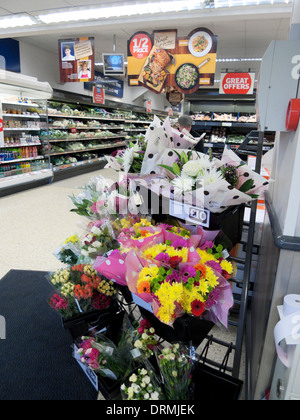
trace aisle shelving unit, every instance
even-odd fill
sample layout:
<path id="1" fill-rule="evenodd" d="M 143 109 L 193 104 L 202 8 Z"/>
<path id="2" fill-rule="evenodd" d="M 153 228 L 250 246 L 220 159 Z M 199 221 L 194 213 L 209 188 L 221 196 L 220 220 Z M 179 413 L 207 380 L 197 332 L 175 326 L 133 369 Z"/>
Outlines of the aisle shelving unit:
<path id="1" fill-rule="evenodd" d="M 39 113 L 40 103 L 26 100 L 21 100 L 17 102 L 2 101 L 3 134 L 3 139 L 0 145 L 0 195 L 4 194 L 9 189 L 24 185 L 36 183 L 46 183 L 51 182 L 53 175 L 48 156 L 43 155 L 42 144 L 40 138 L 40 117 Z"/>
<path id="2" fill-rule="evenodd" d="M 129 141 L 133 141 L 141 134 L 145 134 L 148 127 L 153 120 L 153 115 L 149 115 L 143 111 L 132 110 L 115 107 L 97 107 L 91 104 L 57 100 L 56 102 L 48 101 L 46 106 L 40 114 L 42 129 L 42 141 L 44 149 L 53 167 L 54 181 L 66 177 L 77 175 L 84 172 L 103 168 L 106 162 L 105 155 L 109 155 L 118 149 L 124 148 Z"/>

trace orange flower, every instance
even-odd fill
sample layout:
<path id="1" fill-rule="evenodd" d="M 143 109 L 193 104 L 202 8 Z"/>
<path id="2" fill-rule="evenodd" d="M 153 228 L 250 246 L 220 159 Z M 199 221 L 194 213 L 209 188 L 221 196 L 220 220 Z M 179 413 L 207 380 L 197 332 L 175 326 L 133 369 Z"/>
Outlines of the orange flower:
<path id="1" fill-rule="evenodd" d="M 193 267 L 197 270 L 195 271 L 199 271 L 204 278 L 206 275 L 206 266 L 204 264 L 200 263 L 197 264 Z"/>
<path id="2" fill-rule="evenodd" d="M 91 282 L 91 278 L 84 274 L 81 276 L 81 278 L 83 282 L 88 284 L 89 283 Z"/>
<path id="3" fill-rule="evenodd" d="M 142 231 L 140 231 L 142 237 L 146 237 L 146 236 L 149 232 L 146 230 Z"/>
<path id="4" fill-rule="evenodd" d="M 150 283 L 147 281 L 142 281 L 138 284 L 137 289 L 138 293 L 150 293 Z"/>

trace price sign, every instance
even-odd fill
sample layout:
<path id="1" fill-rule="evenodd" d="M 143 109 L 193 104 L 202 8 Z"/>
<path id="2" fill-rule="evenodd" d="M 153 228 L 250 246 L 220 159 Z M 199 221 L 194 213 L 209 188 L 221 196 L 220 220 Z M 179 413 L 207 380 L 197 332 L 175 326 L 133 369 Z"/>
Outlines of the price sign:
<path id="1" fill-rule="evenodd" d="M 170 209 L 169 213 L 170 215 L 181 219 L 196 225 L 201 225 L 201 226 L 209 228 L 210 224 L 210 212 L 204 208 L 200 207 L 193 206 L 172 200 L 170 200 Z"/>
<path id="2" fill-rule="evenodd" d="M 133 37 L 130 42 L 130 51 L 133 57 L 140 59 L 145 59 L 149 55 L 152 48 L 152 42 L 149 36 L 145 33 L 139 33 L 134 36 Z"/>

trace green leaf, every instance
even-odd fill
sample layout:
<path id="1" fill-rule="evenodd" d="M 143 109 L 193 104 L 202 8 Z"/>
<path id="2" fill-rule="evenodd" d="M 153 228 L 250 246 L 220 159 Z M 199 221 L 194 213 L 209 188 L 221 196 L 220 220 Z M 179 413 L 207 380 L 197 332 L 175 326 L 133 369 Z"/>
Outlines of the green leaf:
<path id="1" fill-rule="evenodd" d="M 182 164 L 184 164 L 188 162 L 188 158 L 185 152 L 182 152 L 181 156 L 181 160 Z"/>
<path id="2" fill-rule="evenodd" d="M 254 184 L 254 180 L 252 179 L 247 180 L 245 183 L 243 183 L 239 189 L 240 191 L 245 193 L 250 190 L 253 186 Z"/>
<path id="3" fill-rule="evenodd" d="M 180 176 L 181 174 L 180 168 L 179 167 L 177 163 L 174 163 L 173 166 L 173 170 L 174 174 Z"/>
<path id="4" fill-rule="evenodd" d="M 168 170 L 174 174 L 175 176 L 176 174 L 174 172 L 172 167 L 165 165 L 160 164 L 160 165 L 157 166 L 163 167 L 163 168 Z"/>

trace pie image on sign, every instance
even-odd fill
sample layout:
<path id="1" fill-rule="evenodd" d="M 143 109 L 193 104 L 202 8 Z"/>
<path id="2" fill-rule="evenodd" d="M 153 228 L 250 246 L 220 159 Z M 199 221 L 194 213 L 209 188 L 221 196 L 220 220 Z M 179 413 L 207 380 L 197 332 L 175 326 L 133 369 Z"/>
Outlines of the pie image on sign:
<path id="1" fill-rule="evenodd" d="M 154 46 L 150 54 L 147 59 L 141 72 L 138 80 L 145 85 L 153 89 L 159 93 L 162 89 L 166 78 L 169 73 L 166 68 L 171 62 L 173 58 L 167 51 L 161 48 Z"/>

